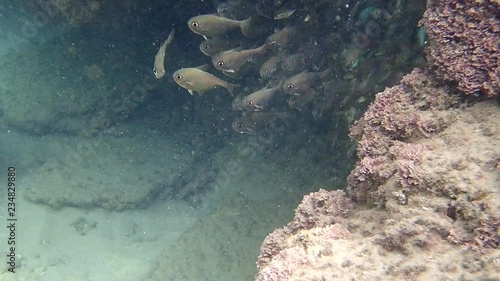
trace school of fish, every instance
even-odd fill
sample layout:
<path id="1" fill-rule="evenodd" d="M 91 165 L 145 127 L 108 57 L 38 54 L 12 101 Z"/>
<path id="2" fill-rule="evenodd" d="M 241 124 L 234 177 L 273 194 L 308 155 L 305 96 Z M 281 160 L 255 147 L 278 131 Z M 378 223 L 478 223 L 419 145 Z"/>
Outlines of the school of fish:
<path id="1" fill-rule="evenodd" d="M 231 125 L 237 133 L 257 134 L 262 128 L 274 126 L 276 122 L 284 122 L 295 114 L 310 114 L 315 118 L 320 118 L 330 112 L 347 107 L 354 102 L 364 102 L 372 84 L 383 85 L 397 79 L 412 58 L 408 51 L 413 49 L 416 53 L 421 47 L 413 37 L 414 19 L 406 14 L 416 13 L 423 7 L 404 0 L 357 1 L 343 0 L 332 1 L 282 0 L 228 0 L 217 5 L 213 14 L 195 15 L 187 22 L 188 29 L 200 36 L 199 52 L 206 57 L 209 65 L 171 70 L 174 82 L 192 94 L 204 94 L 220 87 L 234 97 L 232 109 L 240 112 L 240 116 Z M 153 72 L 158 80 L 165 75 L 165 58 L 174 35 L 173 29 L 155 56 Z"/>

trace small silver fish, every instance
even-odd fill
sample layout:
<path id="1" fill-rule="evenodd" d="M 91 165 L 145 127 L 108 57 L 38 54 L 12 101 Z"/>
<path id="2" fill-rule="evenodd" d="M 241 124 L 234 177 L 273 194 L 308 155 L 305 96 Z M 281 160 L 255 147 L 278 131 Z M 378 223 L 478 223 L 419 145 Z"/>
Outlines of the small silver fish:
<path id="1" fill-rule="evenodd" d="M 271 35 L 266 39 L 266 43 L 267 43 L 270 49 L 277 53 L 281 52 L 284 49 L 288 48 L 292 43 L 292 39 L 294 39 L 298 33 L 298 31 L 296 27 L 290 26 L 286 26 L 286 27 L 278 31 Z"/>
<path id="2" fill-rule="evenodd" d="M 260 47 L 254 49 L 242 50 L 243 51 L 235 50 L 231 50 L 225 51 L 213 57 L 212 62 L 215 68 L 219 70 L 224 71 L 229 73 L 233 73 L 237 72 L 242 66 L 248 62 L 252 63 L 256 62 L 258 57 L 262 56 L 266 53 L 267 49 L 267 45 L 264 44 Z"/>
<path id="3" fill-rule="evenodd" d="M 299 48 L 296 53 L 287 56 L 281 63 L 280 68 L 285 72 L 295 74 L 305 69 L 318 69 L 327 62 L 325 54 L 323 50 L 323 46 L 319 43 L 314 41 L 302 44 Z"/>
<path id="4" fill-rule="evenodd" d="M 284 76 L 279 75 L 271 78 L 267 81 L 267 87 L 270 88 L 275 88 L 273 87 L 279 86 L 281 87 L 286 79 L 286 78 L 282 77 Z"/>
<path id="5" fill-rule="evenodd" d="M 232 102 L 232 110 L 240 111 L 243 110 L 242 101 L 242 100 L 244 97 L 244 95 L 242 94 L 238 94 L 240 95 L 236 96 Z"/>
<path id="6" fill-rule="evenodd" d="M 302 111 L 305 107 L 308 104 L 313 101 L 314 98 L 319 95 L 315 90 L 311 89 L 310 90 L 302 94 L 298 95 L 293 95 L 289 98 L 288 102 L 288 106 L 293 109 L 298 109 L 296 110 Z"/>
<path id="7" fill-rule="evenodd" d="M 220 79 L 209 73 L 202 70 L 198 68 L 183 68 L 174 72 L 173 77 L 175 82 L 180 86 L 188 90 L 188 91 L 192 96 L 195 91 L 199 94 L 203 94 L 208 91 L 220 87 L 224 87 L 233 97 L 235 89 L 239 87 L 239 85 L 230 83 Z"/>
<path id="8" fill-rule="evenodd" d="M 304 71 L 285 80 L 283 84 L 283 89 L 286 93 L 296 95 L 300 95 L 304 93 L 318 85 L 320 85 L 322 80 L 329 76 L 331 72 L 331 68 L 329 68 L 321 72 L 312 72 Z"/>
<path id="9" fill-rule="evenodd" d="M 243 98 L 241 102 L 243 108 L 249 111 L 260 111 L 265 109 L 276 94 L 278 92 L 281 90 L 281 84 L 273 88 L 269 88 L 265 87 Z"/>
<path id="10" fill-rule="evenodd" d="M 234 20 L 226 18 L 211 14 L 206 14 L 193 17 L 188 21 L 188 25 L 191 30 L 195 33 L 200 35 L 207 39 L 207 37 L 216 37 L 225 34 L 230 31 L 236 29 L 240 29 L 243 35 L 250 33 L 251 23 L 251 18 L 242 21 Z"/>
<path id="11" fill-rule="evenodd" d="M 279 121 L 286 126 L 287 125 L 287 119 L 291 116 L 287 113 L 279 112 L 270 112 L 257 111 L 253 112 L 249 112 L 245 114 L 239 118 L 233 121 L 232 126 L 233 130 L 239 133 L 244 133 L 252 135 L 257 135 L 262 129 L 266 128 L 270 128 L 273 130 L 279 130 Z"/>
<path id="12" fill-rule="evenodd" d="M 227 18 L 237 20 L 241 20 L 247 18 L 248 16 L 256 14 L 256 11 L 254 6 L 251 2 L 247 1 L 237 0 L 239 1 L 232 0 L 220 3 L 217 7 L 217 15 Z"/>
<path id="13" fill-rule="evenodd" d="M 273 76 L 276 72 L 283 57 L 279 55 L 275 55 L 270 58 L 265 62 L 261 65 L 259 72 L 261 78 L 266 79 L 267 79 Z"/>
<path id="14" fill-rule="evenodd" d="M 303 55 L 299 53 L 288 56 L 284 59 L 280 66 L 281 69 L 286 72 L 294 72 L 299 69 L 303 68 L 304 64 L 302 59 Z"/>
<path id="15" fill-rule="evenodd" d="M 200 51 L 207 56 L 213 57 L 214 56 L 224 51 L 225 51 L 236 48 L 240 43 L 239 40 L 232 40 L 217 38 L 212 38 L 201 42 L 199 46 Z"/>
<path id="16" fill-rule="evenodd" d="M 154 64 L 153 73 L 157 79 L 158 79 L 162 78 L 165 74 L 165 68 L 164 63 L 166 51 L 167 47 L 172 43 L 174 36 L 174 30 L 173 28 L 168 37 L 160 47 L 156 55 L 155 56 Z"/>

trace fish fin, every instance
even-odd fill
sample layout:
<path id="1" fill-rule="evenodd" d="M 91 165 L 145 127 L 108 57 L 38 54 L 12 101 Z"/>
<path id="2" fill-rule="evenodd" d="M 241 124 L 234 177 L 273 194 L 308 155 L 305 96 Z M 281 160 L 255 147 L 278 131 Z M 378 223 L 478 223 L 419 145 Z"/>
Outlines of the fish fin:
<path id="1" fill-rule="evenodd" d="M 240 52 L 245 49 L 243 47 L 241 44 L 240 46 L 238 46 L 232 49 L 233 51 L 237 51 Z"/>
<path id="2" fill-rule="evenodd" d="M 234 91 L 235 93 L 236 89 L 240 88 L 240 86 L 241 85 L 237 84 L 226 82 L 224 86 L 225 86 L 225 87 L 233 98 L 235 96 Z"/>
<path id="3" fill-rule="evenodd" d="M 252 17 L 249 17 L 248 19 L 240 21 L 240 27 L 242 34 L 246 37 L 250 38 L 255 37 L 255 34 L 252 34 Z"/>
<path id="4" fill-rule="evenodd" d="M 296 12 L 296 9 L 286 8 L 286 4 L 285 7 L 282 8 L 275 12 L 274 19 L 277 20 L 286 19 L 288 18 Z"/>
<path id="5" fill-rule="evenodd" d="M 233 78 L 237 78 L 238 76 L 238 74 L 233 71 L 234 72 L 228 72 L 230 71 L 223 70 L 223 72 L 222 70 L 223 74 L 229 77 Z"/>
<path id="6" fill-rule="evenodd" d="M 173 28 L 170 33 L 165 42 L 166 46 L 167 45 L 171 44 L 174 38 L 175 30 L 174 28 Z"/>
<path id="7" fill-rule="evenodd" d="M 190 95 L 193 95 L 194 94 L 193 90 L 189 89 L 186 90 L 188 91 Z"/>
<path id="8" fill-rule="evenodd" d="M 196 68 L 203 71 L 208 71 L 210 69 L 210 65 L 208 64 L 205 64 L 195 67 Z"/>

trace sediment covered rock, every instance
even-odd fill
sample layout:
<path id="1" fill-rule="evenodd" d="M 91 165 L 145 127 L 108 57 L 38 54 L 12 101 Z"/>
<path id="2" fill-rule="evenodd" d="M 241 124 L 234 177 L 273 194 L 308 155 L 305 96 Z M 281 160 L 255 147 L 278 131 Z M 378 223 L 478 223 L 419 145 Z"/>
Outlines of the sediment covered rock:
<path id="1" fill-rule="evenodd" d="M 426 71 L 417 69 L 403 78 L 401 85 L 390 88 L 379 94 L 364 116 L 352 129 L 351 136 L 359 142 L 358 155 L 360 159 L 348 179 L 350 200 L 337 198 L 341 191 L 321 191 L 306 196 L 297 209 L 295 217 L 286 227 L 276 230 L 265 239 L 257 264 L 260 270 L 256 277 L 258 281 L 293 280 L 365 280 L 369 275 L 369 280 L 454 280 L 461 278 L 473 280 L 493 279 L 500 273 L 500 268 L 493 261 L 499 258 L 500 199 L 498 192 L 500 177 L 500 125 L 495 117 L 500 114 L 500 108 L 496 101 L 491 100 L 470 104 L 460 103 L 454 90 L 436 84 Z"/>

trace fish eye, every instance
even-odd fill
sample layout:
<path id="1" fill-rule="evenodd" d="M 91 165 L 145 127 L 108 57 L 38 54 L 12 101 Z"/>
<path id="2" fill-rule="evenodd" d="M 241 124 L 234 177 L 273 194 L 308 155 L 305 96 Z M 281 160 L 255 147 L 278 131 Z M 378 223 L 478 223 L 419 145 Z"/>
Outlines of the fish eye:
<path id="1" fill-rule="evenodd" d="M 247 103 L 247 105 L 251 106 L 252 104 L 253 106 L 253 101 L 249 100 Z"/>
<path id="2" fill-rule="evenodd" d="M 156 75 L 157 74 L 157 70 L 155 69 L 153 69 L 153 73 Z"/>
<path id="3" fill-rule="evenodd" d="M 203 45 L 203 49 L 207 50 L 208 48 L 209 50 L 209 46 L 207 45 Z"/>
<path id="4" fill-rule="evenodd" d="M 176 74 L 175 76 L 175 80 L 180 80 L 184 77 L 180 74 Z"/>
<path id="5" fill-rule="evenodd" d="M 224 64 L 224 62 L 222 61 L 220 61 L 218 62 L 217 63 L 218 66 L 223 66 Z"/>
<path id="6" fill-rule="evenodd" d="M 237 128 L 242 128 L 245 126 L 241 123 L 239 123 L 235 126 L 237 126 Z"/>
<path id="7" fill-rule="evenodd" d="M 265 74 L 269 74 L 270 72 L 270 70 L 268 68 L 266 71 L 265 69 Z"/>
<path id="8" fill-rule="evenodd" d="M 268 43 L 271 45 L 273 45 L 277 43 L 276 40 L 273 40 Z"/>
<path id="9" fill-rule="evenodd" d="M 288 89 L 292 89 L 293 88 L 293 84 L 288 84 L 287 87 Z"/>
<path id="10" fill-rule="evenodd" d="M 195 21 L 191 23 L 191 26 L 194 27 L 198 27 L 199 25 L 200 24 L 196 21 Z"/>

